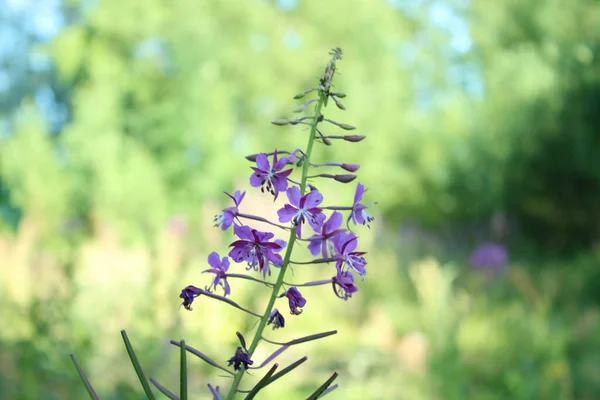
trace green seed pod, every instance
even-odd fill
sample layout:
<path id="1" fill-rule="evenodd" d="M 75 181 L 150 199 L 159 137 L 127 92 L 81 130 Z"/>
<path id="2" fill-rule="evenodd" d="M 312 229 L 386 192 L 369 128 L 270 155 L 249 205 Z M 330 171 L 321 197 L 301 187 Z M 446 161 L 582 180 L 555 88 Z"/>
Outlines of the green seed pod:
<path id="1" fill-rule="evenodd" d="M 271 122 L 271 123 L 278 126 L 284 126 L 289 124 L 290 122 L 289 120 L 283 119 L 278 119 Z"/>

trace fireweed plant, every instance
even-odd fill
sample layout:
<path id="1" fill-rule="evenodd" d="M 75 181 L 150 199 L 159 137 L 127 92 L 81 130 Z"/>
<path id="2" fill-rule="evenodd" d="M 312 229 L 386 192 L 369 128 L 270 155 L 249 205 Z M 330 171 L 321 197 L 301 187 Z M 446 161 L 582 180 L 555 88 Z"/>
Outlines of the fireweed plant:
<path id="1" fill-rule="evenodd" d="M 341 111 L 346 109 L 340 101 L 346 94 L 333 91 L 338 61 L 342 60 L 342 49 L 336 48 L 330 52 L 331 57 L 316 87 L 305 90 L 293 97 L 299 100 L 313 93 L 314 97 L 298 107 L 293 112 L 302 112 L 310 106 L 314 107 L 311 115 L 293 119 L 279 119 L 271 122 L 277 126 L 304 125 L 309 127 L 306 149 L 289 151 L 275 149 L 271 152 L 254 154 L 246 157 L 252 163 L 249 184 L 271 198 L 285 197 L 285 204 L 277 211 L 278 222 L 260 216 L 241 213 L 238 208 L 244 199 L 245 192 L 225 193 L 234 203 L 215 217 L 215 226 L 225 231 L 230 229 L 235 237 L 226 254 L 213 252 L 208 257 L 209 268 L 203 271 L 211 278 L 205 289 L 192 285 L 185 286 L 180 295 L 184 309 L 192 311 L 192 305 L 201 296 L 221 301 L 256 318 L 258 323 L 249 344 L 241 333 L 236 332 L 240 344 L 231 354 L 226 367 L 182 341 L 170 341 L 180 348 L 180 395 L 176 395 L 151 377 L 149 379 L 163 394 L 172 399 L 187 399 L 186 352 L 191 353 L 231 377 L 232 381 L 226 390 L 208 383 L 208 388 L 214 399 L 232 399 L 243 393 L 246 399 L 254 398 L 261 390 L 305 362 L 306 356 L 281 369 L 277 363 L 271 364 L 279 355 L 291 346 L 333 335 L 338 331 L 323 332 L 283 342 L 273 341 L 264 336 L 265 328 L 282 329 L 287 325 L 284 308 L 288 307 L 291 320 L 301 315 L 304 307 L 310 307 L 310 299 L 306 299 L 299 288 L 309 286 L 330 285 L 335 296 L 347 301 L 357 291 L 356 276 L 363 280 L 367 274 L 365 252 L 359 250 L 359 239 L 352 229 L 356 225 L 369 225 L 374 219 L 367 210 L 372 203 L 362 203 L 366 188 L 358 182 L 352 203 L 344 206 L 323 205 L 324 197 L 313 183 L 319 178 L 344 184 L 354 181 L 360 165 L 340 162 L 313 163 L 311 159 L 315 142 L 330 146 L 336 139 L 354 143 L 364 140 L 364 136 L 355 134 L 329 135 L 324 133 L 324 126 L 331 126 L 346 131 L 354 131 L 354 126 L 325 118 L 323 110 L 331 100 Z M 232 292 L 228 282 L 233 279 L 243 279 L 261 286 L 256 288 L 270 294 L 266 309 L 261 313 L 246 309 L 230 299 Z M 286 273 L 293 264 L 328 264 L 322 270 L 327 279 L 302 283 L 288 283 Z M 147 380 L 124 330 L 122 335 L 132 362 L 148 398 L 154 398 Z M 253 221 L 265 222 L 275 229 L 287 231 L 289 235 L 287 242 L 276 238 L 272 231 L 258 231 L 245 223 Z M 243 388 L 242 381 L 247 372 L 269 366 L 268 370 L 253 388 Z M 307 398 L 317 399 L 334 390 L 338 385 L 333 383 L 339 374 L 335 373 Z M 277 350 L 264 360 L 255 360 L 253 356 L 261 341 L 279 346 Z M 301 241 L 315 259 L 307 262 L 293 261 L 293 249 Z M 72 359 L 91 397 L 98 397 L 73 354 Z M 349 173 L 334 174 L 313 172 L 324 167 L 339 168 Z M 246 273 L 231 272 L 237 267 L 245 269 Z M 298 181 L 291 179 L 294 172 L 301 174 Z M 267 280 L 269 276 L 276 276 L 275 282 Z"/>

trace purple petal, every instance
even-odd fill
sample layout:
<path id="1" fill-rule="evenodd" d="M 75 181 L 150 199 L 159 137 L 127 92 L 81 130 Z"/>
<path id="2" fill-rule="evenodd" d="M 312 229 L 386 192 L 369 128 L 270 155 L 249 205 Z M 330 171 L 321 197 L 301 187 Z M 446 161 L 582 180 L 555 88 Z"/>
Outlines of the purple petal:
<path id="1" fill-rule="evenodd" d="M 364 217 L 361 211 L 365 208 L 363 207 L 361 208 L 360 206 L 355 208 L 352 212 L 352 219 L 355 225 L 364 225 L 365 223 Z"/>
<path id="2" fill-rule="evenodd" d="M 252 230 L 254 235 L 253 240 L 254 241 L 263 244 L 263 242 L 266 242 L 273 237 L 274 237 L 274 234 L 270 232 L 261 232 L 256 230 Z"/>
<path id="3" fill-rule="evenodd" d="M 317 233 L 322 231 L 321 230 L 322 226 L 325 219 L 325 215 L 320 212 L 321 210 L 317 208 L 312 208 L 314 209 L 309 209 L 309 212 L 316 214 L 316 218 L 314 222 L 313 221 L 309 219 L 309 223 L 311 226 Z M 317 211 L 314 210 L 319 210 Z"/>
<path id="4" fill-rule="evenodd" d="M 300 188 L 296 186 L 291 186 L 293 187 L 288 188 L 286 192 L 287 197 L 291 204 L 297 207 L 299 207 L 301 196 Z"/>
<path id="5" fill-rule="evenodd" d="M 275 171 L 279 171 L 282 169 L 288 164 L 289 160 L 287 157 L 283 157 L 283 158 L 276 160 L 275 162 L 275 158 L 273 164 L 273 168 Z"/>
<path id="6" fill-rule="evenodd" d="M 321 253 L 321 245 L 324 241 L 321 239 L 317 239 L 315 240 L 311 240 L 308 246 L 308 248 L 312 255 L 316 257 L 317 256 Z"/>
<path id="7" fill-rule="evenodd" d="M 230 294 L 230 286 L 226 279 L 225 281 L 224 279 L 224 296 L 226 296 Z"/>
<path id="8" fill-rule="evenodd" d="M 303 223 L 298 223 L 300 224 L 296 225 L 296 237 L 300 239 L 301 237 Z"/>
<path id="9" fill-rule="evenodd" d="M 256 160 L 256 164 L 258 168 L 265 172 L 269 172 L 271 170 L 270 166 L 269 161 L 265 153 L 261 153 L 257 155 Z"/>
<path id="10" fill-rule="evenodd" d="M 355 236 L 351 234 L 350 233 L 347 237 L 345 242 L 342 248 L 342 252 L 343 254 L 347 254 L 353 252 L 356 248 L 358 244 L 358 238 Z"/>
<path id="11" fill-rule="evenodd" d="M 276 191 L 281 192 L 285 191 L 288 186 L 287 175 L 283 175 L 280 173 L 281 174 L 276 174 L 271 180 Z"/>
<path id="12" fill-rule="evenodd" d="M 254 242 L 254 236 L 253 236 L 251 228 L 247 226 L 242 226 L 234 225 L 234 231 L 235 235 L 239 237 L 241 239 Z"/>
<path id="13" fill-rule="evenodd" d="M 250 179 L 250 183 L 252 187 L 258 187 L 262 186 L 262 185 L 265 180 L 265 175 L 262 173 L 258 172 L 254 172 L 251 176 Z"/>
<path id="14" fill-rule="evenodd" d="M 364 192 L 365 192 L 364 185 L 358 182 L 354 198 L 354 204 L 356 204 L 361 203 Z"/>
<path id="15" fill-rule="evenodd" d="M 220 261 L 221 261 L 219 256 L 218 253 L 215 252 L 211 252 L 208 257 L 208 264 L 214 268 L 220 269 Z"/>
<path id="16" fill-rule="evenodd" d="M 323 231 L 328 233 L 333 231 L 338 228 L 341 224 L 343 219 L 343 215 L 340 212 L 336 211 L 334 211 L 323 227 Z"/>
<path id="17" fill-rule="evenodd" d="M 277 213 L 279 217 L 279 221 L 283 223 L 288 222 L 297 214 L 298 210 L 294 207 L 288 204 L 285 204 L 284 207 L 278 210 Z"/>
<path id="18" fill-rule="evenodd" d="M 279 251 L 284 248 L 286 247 L 287 243 L 286 241 L 279 239 L 277 239 L 273 242 L 280 246 L 280 249 L 278 250 L 273 250 L 275 251 Z"/>
<path id="19" fill-rule="evenodd" d="M 315 190 L 314 190 L 305 195 L 304 201 L 303 208 L 312 208 L 318 206 L 323 201 L 323 197 L 321 193 Z"/>
<path id="20" fill-rule="evenodd" d="M 242 191 L 236 191 L 233 197 L 232 197 L 236 206 L 239 206 L 241 203 L 246 193 L 245 191 L 241 192 Z"/>
<path id="21" fill-rule="evenodd" d="M 225 272 L 229 269 L 230 263 L 229 258 L 227 257 L 223 257 L 221 262 L 221 266 L 220 269 L 224 272 Z"/>

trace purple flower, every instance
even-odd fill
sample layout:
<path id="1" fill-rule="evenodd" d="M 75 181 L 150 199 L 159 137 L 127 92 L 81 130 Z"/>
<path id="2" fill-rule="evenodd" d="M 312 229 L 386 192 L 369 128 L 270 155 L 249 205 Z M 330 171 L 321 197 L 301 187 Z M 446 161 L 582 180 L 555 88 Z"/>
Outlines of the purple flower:
<path id="1" fill-rule="evenodd" d="M 258 154 L 256 158 L 257 167 L 251 167 L 254 171 L 250 178 L 250 184 L 254 187 L 261 187 L 261 190 L 264 194 L 265 186 L 267 191 L 274 195 L 276 200 L 279 192 L 286 190 L 288 184 L 287 177 L 291 174 L 292 169 L 282 171 L 288 162 L 288 158 L 285 157 L 278 159 L 276 150 L 273 157 L 273 165 L 272 169 L 266 154 L 262 153 Z"/>
<path id="2" fill-rule="evenodd" d="M 277 308 L 276 308 L 271 311 L 267 324 L 268 325 L 273 324 L 273 330 L 285 327 L 285 320 L 283 316 L 278 310 Z"/>
<path id="3" fill-rule="evenodd" d="M 221 226 L 221 230 L 226 230 L 232 224 L 234 220 L 237 216 L 239 211 L 238 208 L 243 199 L 245 195 L 245 190 L 244 192 L 236 191 L 234 195 L 224 192 L 228 196 L 233 200 L 235 205 L 227 208 L 223 210 L 220 214 L 216 215 L 214 219 L 215 223 L 214 227 L 215 226 Z"/>
<path id="4" fill-rule="evenodd" d="M 285 204 L 278 212 L 280 222 L 288 222 L 291 220 L 296 229 L 296 236 L 300 238 L 301 234 L 302 224 L 307 220 L 314 230 L 319 230 L 325 218 L 325 216 L 320 208 L 316 207 L 323 201 L 323 196 L 317 190 L 313 190 L 301 197 L 300 189 L 296 186 L 291 186 L 286 192 L 288 199 L 291 204 Z"/>
<path id="5" fill-rule="evenodd" d="M 205 273 L 214 273 L 215 275 L 213 282 L 206 290 L 210 290 L 211 285 L 216 291 L 217 286 L 221 286 L 224 290 L 224 296 L 230 295 L 230 287 L 226 279 L 226 273 L 229 268 L 230 263 L 227 257 L 220 258 L 216 252 L 212 252 L 208 257 L 208 262 L 211 267 L 213 267 L 202 272 Z"/>
<path id="6" fill-rule="evenodd" d="M 508 252 L 505 246 L 489 242 L 484 242 L 474 250 L 470 257 L 470 262 L 472 266 L 481 269 L 487 269 L 497 271 L 505 267 L 508 263 Z"/>
<path id="7" fill-rule="evenodd" d="M 183 303 L 181 304 L 185 307 L 184 308 L 190 311 L 192 310 L 191 305 L 196 297 L 198 297 L 201 293 L 201 289 L 198 288 L 192 285 L 190 285 L 183 289 L 179 297 L 183 299 Z"/>
<path id="8" fill-rule="evenodd" d="M 285 247 L 286 242 L 282 240 L 276 240 L 270 243 L 269 239 L 273 238 L 275 234 L 268 232 L 261 232 L 246 226 L 242 226 L 234 225 L 234 232 L 241 239 L 234 242 L 229 246 L 234 248 L 229 252 L 229 256 L 236 262 L 246 261 L 248 264 L 248 269 L 253 268 L 253 269 L 262 271 L 264 276 L 270 273 L 269 265 L 269 261 L 279 267 L 283 261 L 281 256 L 277 253 Z"/>
<path id="9" fill-rule="evenodd" d="M 346 231 L 343 229 L 338 229 L 342 223 L 343 215 L 339 212 L 335 211 L 325 223 L 321 225 L 320 234 L 309 237 L 310 243 L 308 248 L 313 256 L 317 256 L 320 252 L 323 258 L 329 258 L 328 243 L 332 238 L 341 233 Z"/>
<path id="10" fill-rule="evenodd" d="M 282 296 L 286 296 L 289 301 L 290 313 L 293 315 L 297 315 L 301 314 L 303 310 L 298 309 L 304 307 L 307 301 L 305 299 L 297 288 L 293 286 L 288 289 Z"/>
<path id="11" fill-rule="evenodd" d="M 375 203 L 361 204 L 360 202 L 362 201 L 363 195 L 366 191 L 363 184 L 358 183 L 357 186 L 354 198 L 354 201 L 350 215 L 347 222 L 348 222 L 351 218 L 355 225 L 361 224 L 370 227 L 368 223 L 372 222 L 375 218 L 366 211 L 368 205 Z"/>
<path id="12" fill-rule="evenodd" d="M 236 371 L 240 370 L 242 364 L 247 371 L 248 366 L 253 364 L 253 362 L 250 358 L 249 354 L 244 351 L 240 346 L 238 346 L 235 353 L 233 357 L 228 360 L 228 366 L 234 365 L 234 370 Z"/>
<path id="13" fill-rule="evenodd" d="M 354 284 L 354 277 L 351 271 L 347 271 L 343 272 L 338 269 L 336 276 L 332 278 L 332 284 L 334 292 L 339 298 L 346 300 L 352 296 L 352 294 L 358 291 L 358 288 Z"/>
<path id="14" fill-rule="evenodd" d="M 352 233 L 343 233 L 336 236 L 333 240 L 335 255 L 334 253 L 334 258 L 336 261 L 336 267 L 338 271 L 343 272 L 347 271 L 351 269 L 357 272 L 362 280 L 367 273 L 366 268 L 366 260 L 361 256 L 367 253 L 365 252 L 355 252 L 358 242 L 358 238 Z M 348 268 L 344 269 L 344 265 Z"/>

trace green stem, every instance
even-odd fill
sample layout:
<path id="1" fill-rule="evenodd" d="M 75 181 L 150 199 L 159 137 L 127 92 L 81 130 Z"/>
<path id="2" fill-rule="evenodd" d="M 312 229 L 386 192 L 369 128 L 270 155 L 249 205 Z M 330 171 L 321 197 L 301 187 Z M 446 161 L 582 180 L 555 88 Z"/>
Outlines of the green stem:
<path id="1" fill-rule="evenodd" d="M 290 263 L 290 259 L 296 239 L 296 231 L 295 227 L 291 229 L 288 244 L 282 265 L 276 283 L 274 284 L 270 298 L 264 314 L 261 319 L 251 344 L 248 351 L 250 358 L 258 346 L 272 310 L 280 290 L 284 282 L 284 277 Z M 321 110 L 326 101 L 326 95 L 320 92 L 318 101 L 315 107 L 314 114 L 309 138 L 305 154 L 306 158 L 303 164 L 301 181 L 300 185 L 301 195 L 305 194 L 307 178 L 308 178 L 308 169 L 310 165 L 310 159 L 317 129 L 318 119 L 321 114 Z M 226 400 L 233 400 L 245 371 L 242 367 L 236 374 L 226 398 Z"/>

